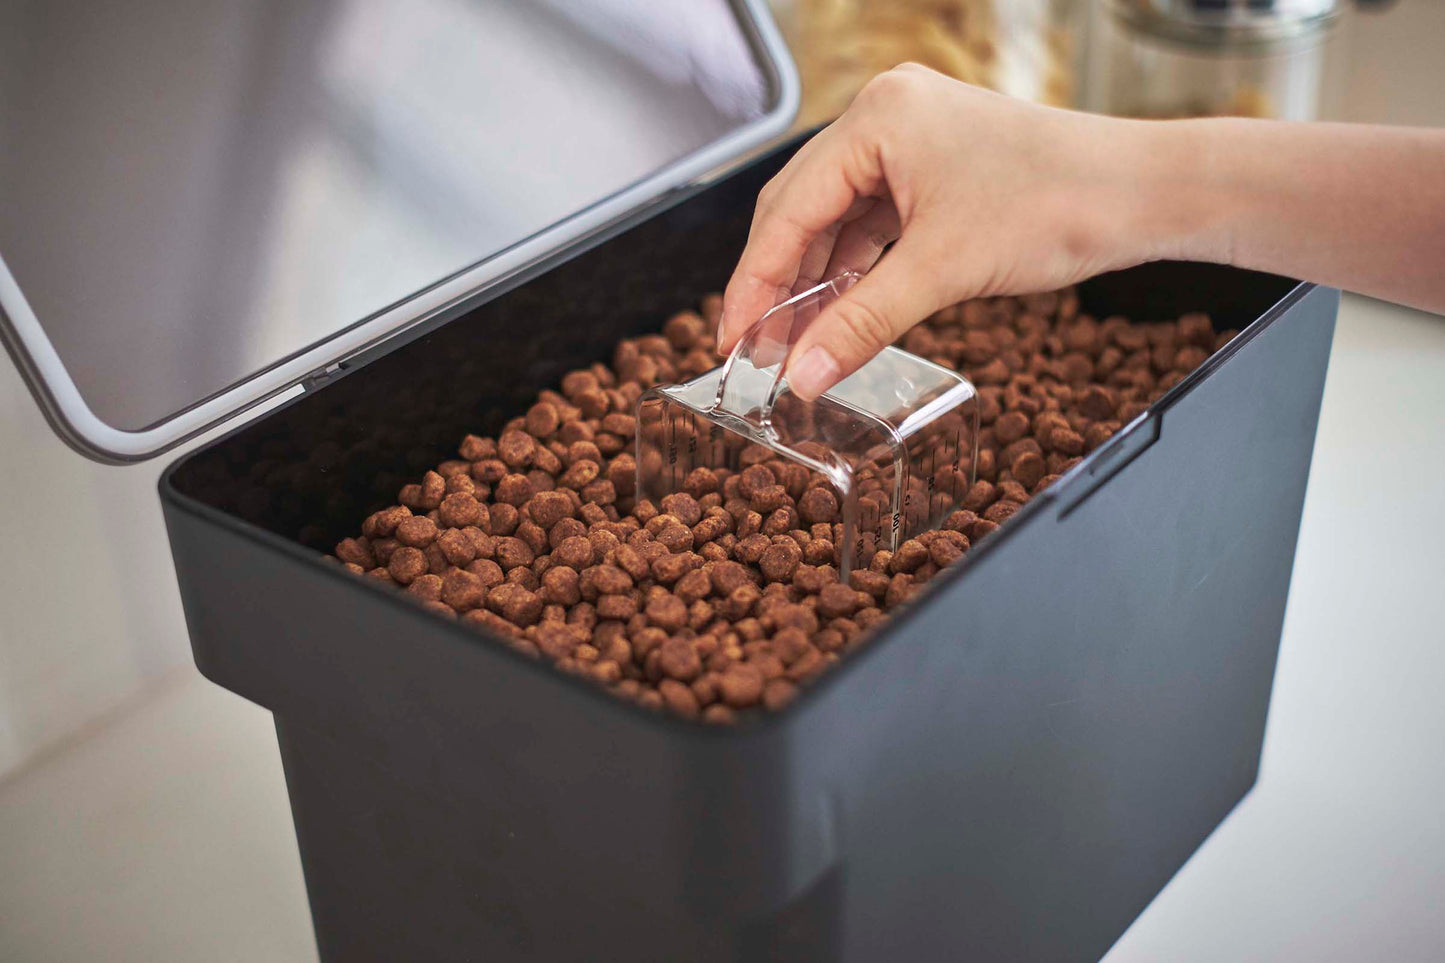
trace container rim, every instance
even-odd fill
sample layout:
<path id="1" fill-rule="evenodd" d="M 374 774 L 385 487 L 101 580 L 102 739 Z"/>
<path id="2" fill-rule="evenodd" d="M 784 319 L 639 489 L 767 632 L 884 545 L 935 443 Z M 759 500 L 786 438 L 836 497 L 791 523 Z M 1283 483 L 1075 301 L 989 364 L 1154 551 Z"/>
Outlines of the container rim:
<path id="1" fill-rule="evenodd" d="M 321 570 L 325 577 L 378 593 L 377 597 L 415 617 L 444 625 L 447 637 L 469 645 L 490 644 L 527 670 L 607 706 L 647 725 L 695 734 L 697 739 L 761 739 L 820 701 L 825 693 L 878 657 L 877 652 L 888 644 L 888 632 L 869 640 L 799 692 L 791 704 L 776 712 L 750 713 L 731 726 L 714 725 L 648 710 L 634 702 L 613 696 L 594 682 L 558 670 L 547 661 L 517 652 L 493 631 L 433 615 L 398 590 L 379 584 L 369 585 L 323 555 L 180 491 L 173 476 L 187 461 L 217 447 L 248 426 L 240 424 L 222 436 L 173 460 L 160 475 L 156 486 L 162 503 Z M 1112 447 L 1108 442 L 1093 451 L 1045 491 L 1025 504 L 1000 530 L 984 540 L 924 586 L 898 611 L 888 616 L 885 624 L 897 627 L 917 618 L 930 599 L 966 576 L 968 572 L 999 553 L 1033 517 L 1043 515 L 1074 483 L 1087 476 L 1097 458 Z M 1115 441 L 1144 428 L 1149 421 L 1161 419 L 1168 410 L 1298 302 L 1321 285 L 1300 280 L 1223 346 L 1110 440 Z M 297 402 L 297 398 L 268 413 L 272 415 Z"/>

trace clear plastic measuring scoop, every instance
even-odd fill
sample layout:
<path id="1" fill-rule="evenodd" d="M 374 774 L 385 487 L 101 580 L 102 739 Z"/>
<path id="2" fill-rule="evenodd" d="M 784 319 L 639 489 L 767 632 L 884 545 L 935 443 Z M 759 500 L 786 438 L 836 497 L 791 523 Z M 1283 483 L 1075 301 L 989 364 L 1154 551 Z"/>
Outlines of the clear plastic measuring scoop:
<path id="1" fill-rule="evenodd" d="M 974 479 L 980 408 L 974 386 L 955 371 L 890 346 L 811 404 L 792 394 L 782 373 L 789 351 L 809 324 L 860 278 L 849 272 L 793 296 L 766 313 L 734 349 L 724 365 L 685 383 L 652 388 L 638 400 L 637 495 L 658 504 L 664 496 L 696 484 L 696 469 L 710 469 L 718 483 L 756 463 L 795 465 L 778 479 L 797 503 L 794 515 L 769 513 L 763 534 L 787 534 L 782 525 L 811 532 L 820 522 L 830 524 L 840 573 L 844 574 L 878 549 L 895 550 L 903 540 L 938 525 L 958 506 Z M 823 488 L 831 497 L 808 493 L 809 488 Z"/>

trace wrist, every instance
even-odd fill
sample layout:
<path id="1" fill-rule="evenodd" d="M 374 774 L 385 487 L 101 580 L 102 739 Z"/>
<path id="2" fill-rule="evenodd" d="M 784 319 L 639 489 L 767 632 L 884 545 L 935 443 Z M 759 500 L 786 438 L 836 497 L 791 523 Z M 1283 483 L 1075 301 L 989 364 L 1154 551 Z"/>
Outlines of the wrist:
<path id="1" fill-rule="evenodd" d="M 1228 152 L 1220 149 L 1219 120 L 1188 120 L 1184 121 L 1130 121 L 1132 142 L 1128 144 L 1131 167 L 1130 221 L 1145 252 L 1145 260 L 1185 260 L 1232 264 L 1234 253 L 1230 196 L 1220 187 L 1227 174 Z"/>

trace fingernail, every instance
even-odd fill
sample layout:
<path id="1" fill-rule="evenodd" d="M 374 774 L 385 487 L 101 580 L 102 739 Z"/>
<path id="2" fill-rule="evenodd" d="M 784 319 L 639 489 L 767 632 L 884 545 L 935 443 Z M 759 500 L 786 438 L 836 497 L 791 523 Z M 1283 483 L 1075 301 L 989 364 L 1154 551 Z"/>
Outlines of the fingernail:
<path id="1" fill-rule="evenodd" d="M 722 350 L 724 334 L 729 329 L 729 323 L 730 313 L 726 306 L 720 314 L 716 337 L 716 344 L 715 349 L 716 353 L 721 354 Z"/>
<path id="2" fill-rule="evenodd" d="M 840 365 L 823 346 L 813 346 L 802 357 L 788 366 L 787 379 L 792 392 L 806 400 L 814 400 L 835 383 L 841 370 Z"/>

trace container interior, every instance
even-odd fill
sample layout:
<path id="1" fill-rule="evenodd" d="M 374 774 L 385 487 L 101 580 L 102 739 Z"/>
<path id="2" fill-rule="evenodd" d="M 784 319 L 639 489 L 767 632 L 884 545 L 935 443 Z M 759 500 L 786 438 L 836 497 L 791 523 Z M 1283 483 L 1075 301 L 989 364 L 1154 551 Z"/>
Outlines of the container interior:
<path id="1" fill-rule="evenodd" d="M 439 326 L 342 368 L 331 382 L 178 460 L 162 483 L 175 493 L 323 553 L 357 530 L 367 513 L 394 503 L 398 488 L 449 457 L 466 433 L 495 434 L 506 420 L 525 411 L 540 388 L 554 387 L 567 370 L 610 359 L 617 340 L 656 330 L 676 311 L 696 307 L 702 295 L 722 290 L 747 234 L 757 191 L 791 154 L 792 144 L 712 186 L 667 203 L 664 209 L 560 255 Z M 1294 280 L 1211 265 L 1160 262 L 1092 279 L 1080 286 L 1082 309 L 1100 318 L 1119 313 L 1139 321 L 1170 319 L 1189 311 L 1208 311 L 1217 330 L 1247 327 L 1295 286 Z"/>

